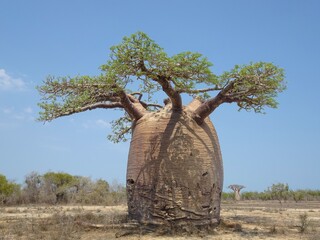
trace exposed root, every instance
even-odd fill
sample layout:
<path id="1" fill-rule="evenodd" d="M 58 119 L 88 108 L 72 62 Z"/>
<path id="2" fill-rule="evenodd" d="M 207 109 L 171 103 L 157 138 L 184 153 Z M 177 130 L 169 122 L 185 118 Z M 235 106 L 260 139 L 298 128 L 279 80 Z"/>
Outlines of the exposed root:
<path id="1" fill-rule="evenodd" d="M 130 235 L 143 235 L 147 234 L 152 233 L 159 235 L 159 236 L 164 235 L 191 235 L 204 236 L 213 233 L 217 225 L 203 225 L 205 226 L 189 224 L 184 225 L 170 224 L 148 224 L 130 223 L 108 224 L 94 224 L 86 222 L 80 221 L 76 221 L 75 223 L 80 226 L 91 229 L 100 229 L 104 230 L 111 229 L 118 229 L 118 232 L 116 232 L 115 237 L 118 238 Z"/>
<path id="2" fill-rule="evenodd" d="M 138 228 L 139 226 L 139 224 L 135 223 L 130 223 L 112 224 L 94 224 L 86 222 L 80 221 L 75 221 L 75 222 L 77 225 L 89 228 L 98 229 L 131 229 Z"/>

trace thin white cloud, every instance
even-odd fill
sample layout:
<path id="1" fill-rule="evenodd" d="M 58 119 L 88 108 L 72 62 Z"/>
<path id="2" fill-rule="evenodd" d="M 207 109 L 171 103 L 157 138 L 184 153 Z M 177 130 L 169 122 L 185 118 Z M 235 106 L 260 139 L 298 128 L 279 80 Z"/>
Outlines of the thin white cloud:
<path id="1" fill-rule="evenodd" d="M 17 113 L 19 114 L 14 114 L 12 117 L 17 120 L 22 120 L 20 121 L 25 120 L 28 118 L 23 114 L 21 114 Z"/>
<path id="2" fill-rule="evenodd" d="M 110 128 L 111 126 L 112 125 L 108 122 L 104 120 L 100 119 L 93 121 L 92 120 L 84 122 L 81 126 L 87 129 L 92 128 Z"/>
<path id="3" fill-rule="evenodd" d="M 29 106 L 27 107 L 25 107 L 25 108 L 18 111 L 15 108 L 11 107 L 5 107 L 0 110 L 0 114 L 4 114 L 5 118 L 9 119 L 13 120 L 11 119 L 22 121 L 33 121 L 34 119 L 33 112 L 34 112 L 32 108 Z"/>
<path id="4" fill-rule="evenodd" d="M 4 69 L 0 69 L 0 90 L 22 90 L 24 89 L 26 84 L 25 83 L 22 79 L 18 78 L 15 78 L 7 74 L 5 70 Z"/>
<path id="5" fill-rule="evenodd" d="M 2 108 L 2 112 L 7 115 L 13 113 L 14 109 L 11 107 L 4 107 L 6 108 Z"/>
<path id="6" fill-rule="evenodd" d="M 97 119 L 95 123 L 100 127 L 105 128 L 110 128 L 110 126 L 111 126 L 109 122 L 105 121 L 106 120 L 99 119 L 98 121 Z"/>
<path id="7" fill-rule="evenodd" d="M 28 114 L 32 114 L 33 113 L 33 109 L 30 107 L 26 107 L 24 110 L 24 112 Z"/>

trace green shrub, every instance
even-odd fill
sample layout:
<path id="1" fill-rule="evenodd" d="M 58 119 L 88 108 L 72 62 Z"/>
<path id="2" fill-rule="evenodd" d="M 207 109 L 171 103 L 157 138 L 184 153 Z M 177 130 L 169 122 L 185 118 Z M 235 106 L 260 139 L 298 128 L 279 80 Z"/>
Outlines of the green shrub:
<path id="1" fill-rule="evenodd" d="M 0 204 L 2 204 L 7 203 L 10 198 L 11 198 L 14 193 L 17 193 L 17 195 L 20 191 L 20 187 L 19 185 L 9 181 L 7 179 L 4 175 L 0 174 Z"/>

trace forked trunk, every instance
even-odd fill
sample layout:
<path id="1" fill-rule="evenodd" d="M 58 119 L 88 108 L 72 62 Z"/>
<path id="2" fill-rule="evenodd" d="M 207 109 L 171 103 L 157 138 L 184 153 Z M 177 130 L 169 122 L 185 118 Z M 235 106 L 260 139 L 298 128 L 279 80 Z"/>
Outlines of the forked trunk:
<path id="1" fill-rule="evenodd" d="M 213 125 L 208 118 L 199 126 L 192 118 L 193 111 L 200 103 L 195 100 L 180 112 L 172 111 L 170 104 L 162 110 L 154 113 L 148 113 L 134 123 L 132 139 L 129 154 L 127 173 L 127 189 L 129 218 L 145 224 L 172 224 L 176 226 L 190 224 L 204 226 L 218 224 L 220 219 L 220 203 L 223 180 L 223 174 L 222 159 L 217 135 Z"/>

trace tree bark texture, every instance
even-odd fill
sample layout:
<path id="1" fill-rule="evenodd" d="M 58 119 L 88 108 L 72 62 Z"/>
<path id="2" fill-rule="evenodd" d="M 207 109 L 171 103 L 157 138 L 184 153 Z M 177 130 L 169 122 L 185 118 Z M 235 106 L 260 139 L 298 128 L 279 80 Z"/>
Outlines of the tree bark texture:
<path id="1" fill-rule="evenodd" d="M 200 225 L 215 225 L 219 223 L 220 217 L 220 203 L 223 181 L 223 171 L 222 160 L 218 138 L 214 127 L 208 117 L 200 126 L 192 117 L 192 113 L 199 105 L 198 100 L 194 100 L 189 106 L 184 107 L 182 111 L 173 111 L 170 104 L 160 111 L 146 114 L 134 123 L 132 139 L 129 153 L 127 173 L 127 189 L 129 218 L 145 224 L 168 224 L 183 225 L 187 224 Z"/>

